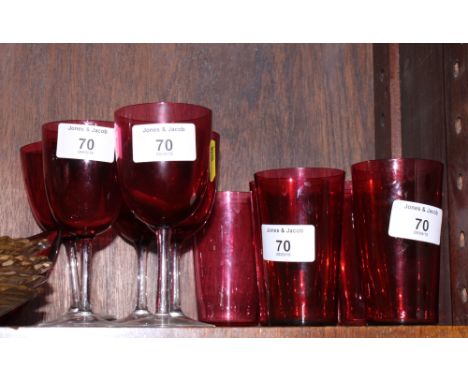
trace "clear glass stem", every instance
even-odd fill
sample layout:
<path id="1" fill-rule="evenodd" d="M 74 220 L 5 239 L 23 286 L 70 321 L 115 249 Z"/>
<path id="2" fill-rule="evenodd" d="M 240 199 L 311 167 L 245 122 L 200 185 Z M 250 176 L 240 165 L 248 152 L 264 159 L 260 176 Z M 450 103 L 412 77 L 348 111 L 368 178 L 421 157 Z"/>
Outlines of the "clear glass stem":
<path id="1" fill-rule="evenodd" d="M 55 239 L 51 245 L 51 252 L 49 255 L 50 260 L 55 263 L 55 262 L 58 257 L 60 251 L 60 247 L 62 243 L 64 240 L 62 231 L 59 230 Z"/>
<path id="2" fill-rule="evenodd" d="M 179 257 L 179 245 L 180 245 L 178 241 L 174 240 L 172 243 L 172 257 L 171 268 L 172 266 L 171 273 L 172 275 L 171 280 L 171 284 L 170 288 L 171 290 L 171 299 L 170 312 L 181 312 L 180 287 L 180 280 Z"/>
<path id="3" fill-rule="evenodd" d="M 70 282 L 71 294 L 71 303 L 69 311 L 74 311 L 79 308 L 80 298 L 80 285 L 78 273 L 78 264 L 77 260 L 75 243 L 75 239 L 71 238 L 64 241 L 68 262 L 69 278 Z"/>
<path id="4" fill-rule="evenodd" d="M 142 310 L 146 311 L 148 310 L 147 303 L 147 265 L 148 251 L 148 247 L 147 243 L 142 242 L 138 242 L 135 246 L 137 251 L 138 270 L 137 281 L 137 303 L 136 310 L 138 311 Z"/>
<path id="5" fill-rule="evenodd" d="M 170 264 L 172 263 L 172 256 L 170 248 L 171 230 L 169 227 L 159 227 L 156 232 L 156 240 L 159 251 L 158 287 L 156 306 L 156 314 L 161 315 L 169 315 L 170 291 L 169 289 L 172 275 Z"/>
<path id="6" fill-rule="evenodd" d="M 82 241 L 82 248 L 81 253 L 82 257 L 81 268 L 81 297 L 79 307 L 80 312 L 91 312 L 91 307 L 89 298 L 90 282 L 91 267 L 92 247 L 92 238 L 83 238 Z"/>

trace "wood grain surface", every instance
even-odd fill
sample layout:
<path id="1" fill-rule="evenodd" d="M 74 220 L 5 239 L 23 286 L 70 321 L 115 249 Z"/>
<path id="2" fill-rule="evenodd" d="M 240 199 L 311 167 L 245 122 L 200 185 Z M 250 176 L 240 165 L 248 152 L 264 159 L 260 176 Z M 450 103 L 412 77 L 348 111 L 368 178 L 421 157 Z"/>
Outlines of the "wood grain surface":
<path id="1" fill-rule="evenodd" d="M 374 157 L 373 82 L 372 45 L 347 45 L 278 45 L 236 44 L 182 45 L 172 44 L 154 45 L 90 44 L 64 45 L 60 44 L 22 45 L 0 44 L 0 129 L 2 136 L 0 143 L 0 175 L 3 183 L 0 198 L 0 233 L 12 236 L 27 236 L 39 232 L 28 207 L 20 172 L 19 147 L 40 139 L 42 122 L 64 119 L 113 119 L 113 110 L 122 105 L 163 100 L 202 104 L 213 110 L 213 128 L 221 134 L 220 190 L 248 190 L 248 183 L 255 171 L 268 168 L 292 166 L 327 166 L 348 169 L 351 163 Z M 136 257 L 132 249 L 110 231 L 98 240 L 97 247 L 102 248 L 94 256 L 91 300 L 95 310 L 122 317 L 131 311 L 134 305 Z M 16 324 L 31 323 L 52 319 L 63 313 L 67 307 L 68 283 L 63 252 L 50 278 L 50 292 L 44 299 L 33 302 L 8 319 Z M 196 316 L 193 286 L 193 267 L 190 255 L 183 258 L 183 307 L 189 315 Z M 152 255 L 149 296 L 150 308 L 154 307 L 155 281 L 155 259 Z"/>
<path id="2" fill-rule="evenodd" d="M 50 339 L 65 338 L 70 339 L 75 338 L 80 340 L 87 339 L 93 340 L 107 338 L 126 338 L 130 337 L 141 338 L 173 337 L 180 338 L 278 338 L 394 338 L 468 338 L 468 326 L 440 326 L 367 326 L 357 327 L 335 326 L 309 327 L 237 327 L 197 328 L 166 328 L 162 329 L 148 328 L 41 328 L 31 327 L 9 328 L 0 328 L 0 338 L 21 338 Z"/>
<path id="3" fill-rule="evenodd" d="M 444 165 L 443 202 L 444 217 L 441 244 L 439 300 L 439 323 L 448 324 L 452 323 L 452 316 L 449 239 L 448 230 L 449 225 L 447 179 L 449 171 L 447 164 L 447 156 L 445 110 L 444 67 L 443 44 L 399 44 L 401 100 L 401 119 L 402 153 L 404 157 L 422 158 L 441 161 Z"/>
<path id="4" fill-rule="evenodd" d="M 467 260 L 468 252 L 467 236 L 468 232 L 468 170 L 468 91 L 466 66 L 468 62 L 468 46 L 460 44 L 444 45 L 445 79 L 445 94 L 447 137 L 447 169 L 448 201 L 450 221 L 449 229 L 450 245 L 450 262 L 453 323 L 467 325 L 468 321 L 468 264 Z"/>
<path id="5" fill-rule="evenodd" d="M 374 86 L 374 105 L 375 109 L 374 113 L 375 125 L 375 152 L 376 158 L 381 159 L 400 157 L 402 148 L 402 140 L 401 133 L 402 129 L 401 112 L 400 62 L 399 61 L 399 48 L 400 44 L 373 44 Z"/>
<path id="6" fill-rule="evenodd" d="M 374 116 L 375 126 L 374 130 L 375 138 L 375 155 L 377 159 L 387 158 L 392 157 L 391 136 L 390 122 L 391 116 L 390 107 L 391 103 L 390 86 L 390 72 L 392 69 L 390 65 L 389 52 L 389 44 L 373 44 L 373 66 Z"/>

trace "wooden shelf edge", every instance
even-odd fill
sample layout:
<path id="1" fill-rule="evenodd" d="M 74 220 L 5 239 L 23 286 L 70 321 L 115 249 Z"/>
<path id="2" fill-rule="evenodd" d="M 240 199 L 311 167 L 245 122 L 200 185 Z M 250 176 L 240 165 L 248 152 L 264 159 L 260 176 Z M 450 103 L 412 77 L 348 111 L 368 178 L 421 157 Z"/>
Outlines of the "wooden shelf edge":
<path id="1" fill-rule="evenodd" d="M 234 327 L 224 328 L 220 327 L 214 328 L 96 328 L 73 328 L 7 327 L 0 327 L 0 338 L 61 338 L 61 336 L 83 338 L 206 338 L 453 338 L 468 337 L 468 326 L 379 326 L 357 327 L 332 326 L 322 327 Z"/>

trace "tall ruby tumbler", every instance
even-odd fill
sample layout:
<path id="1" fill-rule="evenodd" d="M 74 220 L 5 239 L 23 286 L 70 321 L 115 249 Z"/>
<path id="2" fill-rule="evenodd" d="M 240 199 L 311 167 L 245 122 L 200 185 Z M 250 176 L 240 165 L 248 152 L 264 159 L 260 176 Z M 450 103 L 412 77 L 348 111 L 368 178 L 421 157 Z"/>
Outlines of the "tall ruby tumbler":
<path id="1" fill-rule="evenodd" d="M 197 304 L 199 320 L 221 326 L 237 325 L 242 326 L 258 324 L 258 295 L 253 237 L 251 198 L 251 192 L 217 192 L 214 207 L 209 220 L 195 238 L 194 255 Z"/>
<path id="2" fill-rule="evenodd" d="M 362 276 L 362 259 L 359 255 L 358 249 L 356 244 L 352 206 L 353 197 L 351 181 L 346 181 L 345 184 L 343 206 L 343 213 L 342 236 L 339 266 L 338 292 L 339 310 L 339 324 L 344 325 L 364 325 L 366 321 L 365 303 Z"/>
<path id="3" fill-rule="evenodd" d="M 337 267 L 341 238 L 342 206 L 344 179 L 344 171 L 336 169 L 318 168 L 290 168 L 263 171 L 255 174 L 259 213 L 262 231 L 263 259 L 269 321 L 271 325 L 302 325 L 336 323 L 337 319 L 337 300 L 336 296 L 337 278 Z"/>
<path id="4" fill-rule="evenodd" d="M 391 159 L 361 162 L 352 166 L 355 224 L 360 255 L 363 259 L 367 318 L 369 322 L 389 324 L 432 324 L 438 321 L 438 299 L 440 244 L 440 234 L 442 218 L 442 183 L 443 165 L 436 161 L 416 159 Z"/>

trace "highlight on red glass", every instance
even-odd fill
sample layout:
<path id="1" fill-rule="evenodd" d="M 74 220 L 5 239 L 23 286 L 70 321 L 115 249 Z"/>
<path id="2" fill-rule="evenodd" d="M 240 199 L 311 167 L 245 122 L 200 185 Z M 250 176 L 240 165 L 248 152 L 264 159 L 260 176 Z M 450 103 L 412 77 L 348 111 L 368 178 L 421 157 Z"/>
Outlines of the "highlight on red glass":
<path id="1" fill-rule="evenodd" d="M 299 325 L 332 324 L 337 322 L 337 267 L 340 251 L 344 178 L 344 171 L 330 168 L 287 168 L 262 171 L 255 174 L 258 207 L 262 232 L 262 239 L 264 274 L 266 286 L 269 325 Z"/>
<path id="2" fill-rule="evenodd" d="M 338 322 L 342 325 L 366 325 L 366 320 L 365 301 L 362 276 L 362 268 L 363 270 L 362 258 L 359 254 L 356 241 L 352 208 L 353 195 L 352 190 L 352 181 L 345 181 L 343 208 L 343 213 L 342 236 L 339 267 L 338 292 L 339 312 Z"/>
<path id="3" fill-rule="evenodd" d="M 250 191 L 252 192 L 252 222 L 254 233 L 254 237 L 253 241 L 255 254 L 257 283 L 259 296 L 259 320 L 261 325 L 268 325 L 268 317 L 267 302 L 265 282 L 263 263 L 263 259 L 261 227 L 260 218 L 258 210 L 258 202 L 255 181 L 251 181 L 249 184 Z"/>
<path id="4" fill-rule="evenodd" d="M 369 322 L 392 324 L 432 324 L 438 321 L 440 239 L 442 220 L 442 183 L 443 165 L 439 162 L 430 160 L 397 158 L 386 160 L 375 160 L 358 163 L 352 166 L 352 172 L 355 226 L 360 255 L 363 260 L 367 318 Z"/>
<path id="5" fill-rule="evenodd" d="M 259 311 L 255 256 L 253 244 L 253 238 L 251 192 L 236 192 L 226 191 L 216 193 L 215 203 L 212 214 L 208 222 L 196 236 L 194 248 L 194 255 L 196 290 L 198 314 L 199 320 L 220 326 L 236 326 L 257 325 L 259 321 Z"/>

